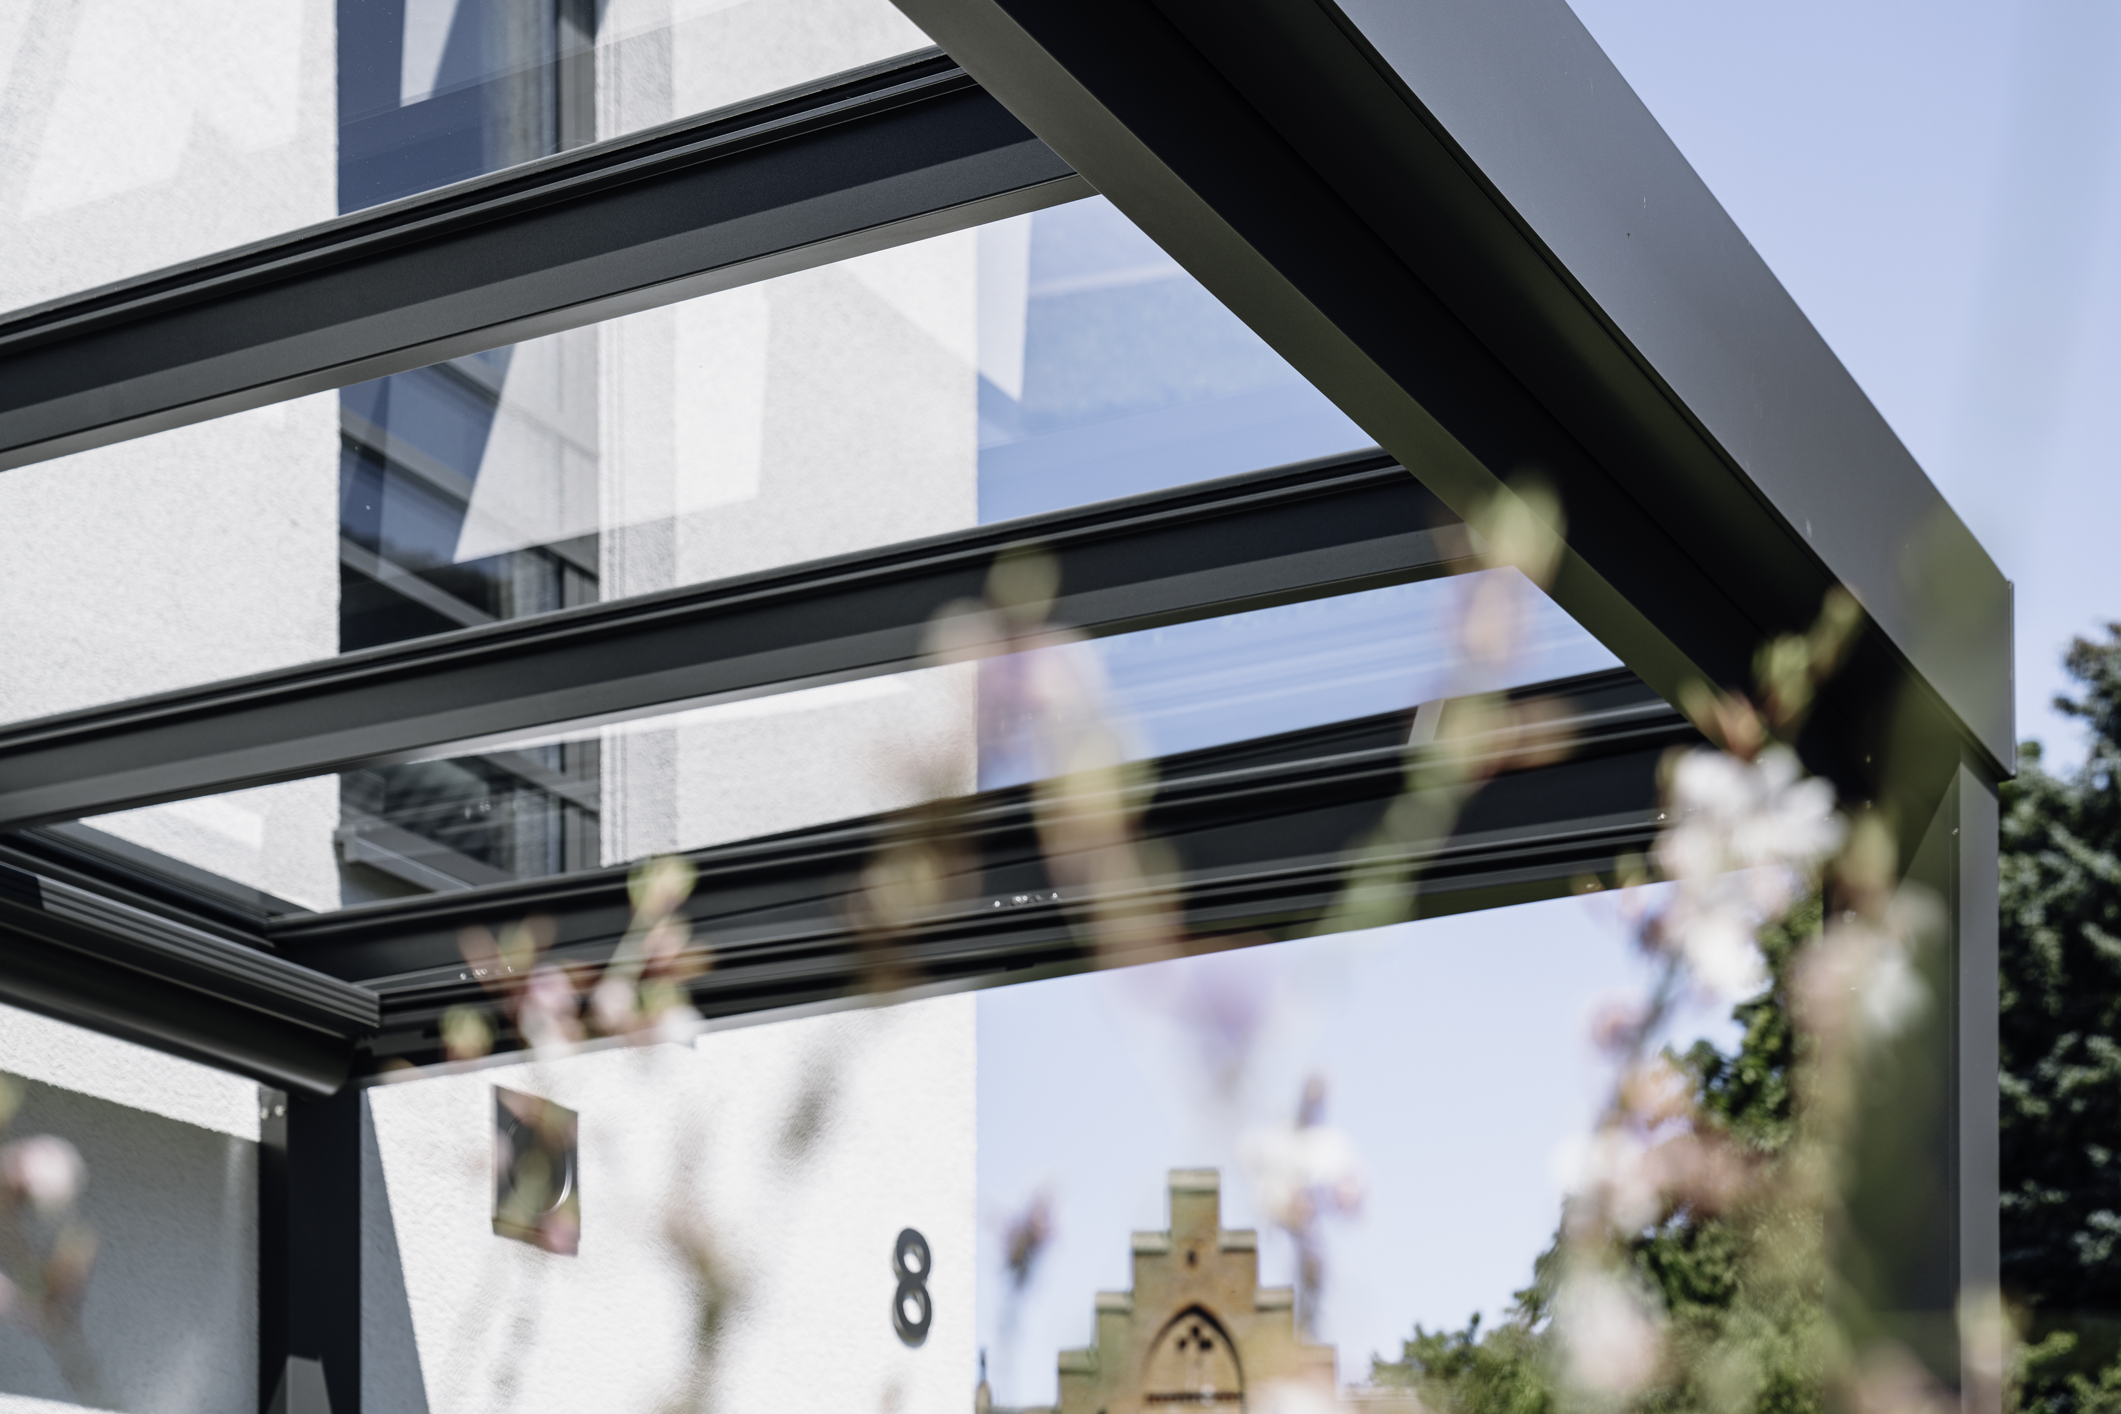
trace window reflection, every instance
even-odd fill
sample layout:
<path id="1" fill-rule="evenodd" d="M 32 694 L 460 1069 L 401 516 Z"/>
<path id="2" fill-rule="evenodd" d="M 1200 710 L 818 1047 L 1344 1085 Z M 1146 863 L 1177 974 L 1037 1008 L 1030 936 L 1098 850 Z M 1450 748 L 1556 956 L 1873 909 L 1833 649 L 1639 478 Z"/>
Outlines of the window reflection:
<path id="1" fill-rule="evenodd" d="M 981 253 L 980 503 L 982 521 L 995 521 L 1361 448 L 1372 440 L 1108 202 L 1097 197 L 983 229 Z"/>
<path id="2" fill-rule="evenodd" d="M 594 0 L 337 0 L 339 201 L 341 211 L 355 210 L 551 154 L 593 138 Z"/>
<path id="3" fill-rule="evenodd" d="M 341 650 L 349 651 L 1364 447 L 1366 436 L 1105 200 L 1095 198 L 348 388 L 341 394 Z M 712 716 L 597 744 L 571 743 L 527 773 L 523 756 L 377 767 L 344 776 L 337 846 L 351 899 L 553 873 L 891 808 L 927 795 L 1023 781 L 1031 768 L 1018 745 L 974 723 L 1006 695 L 993 680 L 979 691 L 891 692 L 810 707 L 798 693 L 779 715 L 748 709 L 741 727 Z M 1437 646 L 1407 628 L 1442 588 L 1413 587 L 1111 640 L 1091 647 L 1148 755 L 1185 750 L 1413 705 L 1414 662 Z M 788 761 L 875 750 L 893 738 L 929 743 L 948 788 L 833 761 L 815 782 Z M 462 0 L 446 44 L 489 55 L 475 4 Z M 564 102 L 552 87 L 479 88 L 484 104 Z M 390 34 L 413 35 L 418 13 L 400 7 Z"/>

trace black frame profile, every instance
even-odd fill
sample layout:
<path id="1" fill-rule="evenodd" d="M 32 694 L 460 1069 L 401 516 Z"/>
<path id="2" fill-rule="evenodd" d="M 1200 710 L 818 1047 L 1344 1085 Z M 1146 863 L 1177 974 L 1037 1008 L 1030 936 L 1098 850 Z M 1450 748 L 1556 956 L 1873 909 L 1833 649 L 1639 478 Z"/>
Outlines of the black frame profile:
<path id="1" fill-rule="evenodd" d="M 1076 199 L 1092 190 L 950 60 L 931 50 L 392 202 L 264 242 L 0 316 L 0 470 L 365 380 Z"/>
<path id="2" fill-rule="evenodd" d="M 1085 945 L 1080 899 L 1057 887 L 1029 787 L 1007 787 L 952 801 L 945 809 L 887 813 L 688 853 L 699 881 L 684 910 L 707 971 L 689 986 L 693 1004 L 709 1019 L 864 997 L 886 975 L 894 986 L 990 985 L 1110 963 Z M 1145 900 L 1178 909 L 1201 946 L 1230 946 L 1310 933 L 1346 889 L 1348 848 L 1370 838 L 1436 747 L 1408 747 L 1410 713 L 1401 711 L 1158 759 L 1151 784 L 1128 787 L 1116 807 L 1140 814 L 1144 834 L 1168 848 L 1179 872 L 1144 882 Z M 1646 853 L 1658 829 L 1658 769 L 1668 749 L 1700 740 L 1692 726 L 1623 668 L 1519 691 L 1546 700 L 1540 739 L 1557 744 L 1562 760 L 1522 762 L 1537 746 L 1515 731 L 1454 740 L 1449 759 L 1463 765 L 1491 754 L 1505 764 L 1440 836 L 1394 840 L 1377 862 L 1404 867 L 1418 882 L 1409 916 L 1431 916 L 1561 895 L 1611 880 L 1624 859 Z M 629 925 L 626 867 L 452 895 L 273 920 L 264 934 L 289 961 L 358 983 L 379 997 L 379 1030 L 361 1042 L 357 1070 L 442 1061 L 441 1019 L 452 1006 L 492 1007 L 507 980 L 476 976 L 459 948 L 464 928 L 497 929 L 532 915 L 551 921 L 554 963 L 601 966 Z M 862 925 L 861 872 L 881 850 L 910 835 L 960 864 L 951 903 L 884 937 Z"/>
<path id="3" fill-rule="evenodd" d="M 0 995 L 312 1094 L 268 1135 L 265 1370 L 315 1359 L 338 1402 L 358 1386 L 358 1249 L 345 1241 L 360 1104 L 342 1077 L 393 1059 L 432 1059 L 441 1010 L 486 995 L 452 958 L 458 927 L 547 911 L 574 953 L 593 960 L 623 925 L 623 878 L 609 870 L 305 917 L 157 873 L 54 821 L 503 736 L 912 666 L 938 609 L 975 594 L 998 552 L 1038 543 L 1062 562 L 1060 617 L 1105 633 L 1457 571 L 1474 563 L 1468 523 L 1503 489 L 1537 478 L 1556 495 L 1557 600 L 1639 677 L 1558 685 L 1578 747 L 1565 761 L 1500 774 L 1449 838 L 1407 845 L 1426 908 L 1489 907 L 1596 880 L 1655 833 L 1655 758 L 1692 732 L 1666 705 L 1699 684 L 1745 684 L 1761 644 L 1809 624 L 1834 585 L 1862 603 L 1865 631 L 1800 743 L 1809 766 L 1895 823 L 1910 873 L 1947 902 L 1946 1021 L 1908 1063 L 1949 1080 L 1917 1148 L 1876 1159 L 1869 1182 L 1916 1162 L 1948 1178 L 1915 1221 L 1936 1243 L 1872 1293 L 1948 1377 L 1957 1359 L 1951 1301 L 1996 1277 L 1996 785 L 2012 768 L 2010 588 L 1561 0 L 894 0 L 945 48 L 508 170 L 203 261 L 0 317 L 0 468 L 12 467 L 1100 192 L 1379 442 L 1378 456 L 1277 470 L 698 587 L 370 649 L 333 661 L 0 728 Z M 1177 845 L 1185 877 L 1166 881 L 1205 933 L 1316 927 L 1346 855 L 1405 780 L 1400 722 L 1377 719 L 1169 760 L 1144 817 Z M 867 966 L 848 916 L 853 862 L 906 823 L 881 817 L 704 851 L 694 921 L 724 955 L 694 995 L 715 1016 L 841 996 Z M 1069 909 L 1038 868 L 1022 791 L 970 799 L 949 825 L 992 877 L 974 908 L 928 919 L 893 945 L 925 980 L 963 986 L 1086 965 Z"/>

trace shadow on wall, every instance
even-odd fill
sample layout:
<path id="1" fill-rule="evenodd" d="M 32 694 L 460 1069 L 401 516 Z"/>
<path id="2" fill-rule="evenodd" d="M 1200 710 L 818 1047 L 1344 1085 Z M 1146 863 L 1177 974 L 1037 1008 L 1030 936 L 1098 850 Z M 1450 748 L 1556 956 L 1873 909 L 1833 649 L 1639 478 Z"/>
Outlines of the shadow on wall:
<path id="1" fill-rule="evenodd" d="M 13 1322 L 0 1322 L 0 1404 L 7 1395 L 30 1396 L 142 1414 L 205 1414 L 256 1407 L 257 1146 L 245 1140 L 38 1082 L 21 1080 L 22 1102 L 10 1132 L 55 1134 L 76 1145 L 89 1175 L 79 1210 L 98 1238 L 96 1265 L 85 1296 L 81 1322 L 99 1386 L 93 1391 L 70 1390 L 53 1355 L 37 1335 Z"/>
<path id="2" fill-rule="evenodd" d="M 362 1402 L 369 1414 L 425 1414 L 430 1407 L 415 1336 L 395 1222 L 391 1210 L 373 1114 L 365 1103 L 361 1115 L 361 1181 L 363 1248 L 361 1256 L 362 1306 Z"/>

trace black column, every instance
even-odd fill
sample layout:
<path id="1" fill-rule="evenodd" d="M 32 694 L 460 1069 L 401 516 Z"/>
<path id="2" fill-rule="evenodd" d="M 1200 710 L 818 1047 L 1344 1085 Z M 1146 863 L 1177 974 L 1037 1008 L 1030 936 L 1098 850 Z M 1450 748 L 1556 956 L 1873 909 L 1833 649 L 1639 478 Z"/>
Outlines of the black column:
<path id="1" fill-rule="evenodd" d="M 327 1099 L 283 1098 L 268 1092 L 261 1129 L 260 1164 L 259 1398 L 265 1414 L 359 1414 L 361 1385 L 360 1176 L 361 1094 L 350 1087 Z"/>

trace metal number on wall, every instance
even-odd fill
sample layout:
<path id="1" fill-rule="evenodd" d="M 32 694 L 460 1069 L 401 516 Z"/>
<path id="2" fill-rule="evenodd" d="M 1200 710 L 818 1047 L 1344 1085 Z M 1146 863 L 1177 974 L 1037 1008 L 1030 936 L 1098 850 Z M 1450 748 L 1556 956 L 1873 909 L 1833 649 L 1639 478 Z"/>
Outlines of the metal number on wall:
<path id="1" fill-rule="evenodd" d="M 900 1339 L 908 1346 L 920 1346 L 928 1335 L 933 1313 L 927 1282 L 931 1268 L 930 1248 L 924 1237 L 915 1228 L 901 1230 L 895 1244 L 892 1266 L 898 1281 L 892 1308 L 893 1326 Z"/>

